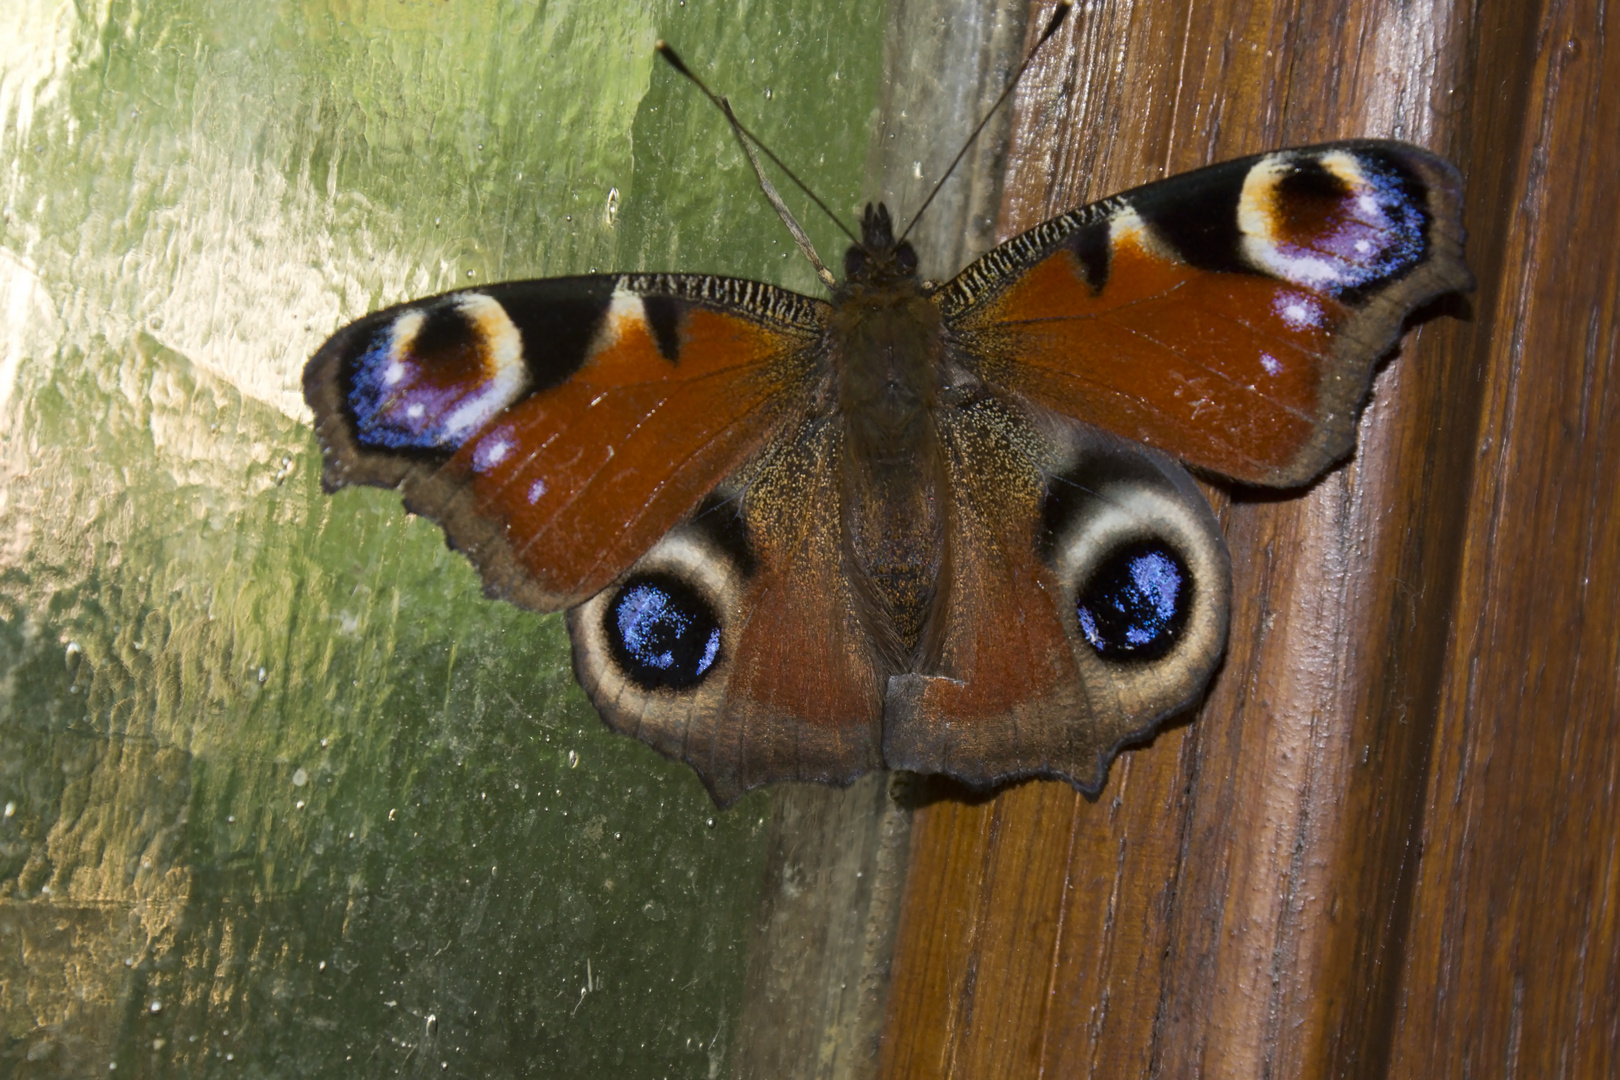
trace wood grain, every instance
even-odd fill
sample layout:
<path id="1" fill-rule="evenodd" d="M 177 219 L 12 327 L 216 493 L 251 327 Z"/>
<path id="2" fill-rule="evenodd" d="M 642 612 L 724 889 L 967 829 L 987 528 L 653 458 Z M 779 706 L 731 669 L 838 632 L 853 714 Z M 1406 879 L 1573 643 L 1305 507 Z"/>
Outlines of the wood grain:
<path id="1" fill-rule="evenodd" d="M 1620 974 L 1614 912 L 1620 514 L 1616 514 L 1616 161 L 1620 161 L 1620 66 L 1606 48 L 1598 2 L 1470 7 L 1464 4 L 1214 2 L 1088 6 L 1020 93 L 1001 226 L 1004 235 L 1107 192 L 1225 157 L 1326 138 L 1388 134 L 1447 154 L 1465 171 L 1470 260 L 1481 287 L 1409 338 L 1377 383 L 1356 459 L 1296 498 L 1239 497 L 1224 515 L 1237 579 L 1228 662 L 1196 719 L 1122 759 L 1096 803 L 1055 784 L 1027 784 L 982 804 L 942 798 L 917 813 L 881 1066 L 888 1077 L 1611 1075 L 1620 1062 L 1614 1004 Z"/>
<path id="2" fill-rule="evenodd" d="M 1605 5 L 1586 0 L 1531 9 L 1501 55 L 1480 57 L 1485 71 L 1520 68 L 1521 117 L 1498 141 L 1481 125 L 1470 159 L 1500 174 L 1493 201 L 1478 206 L 1506 232 L 1491 333 L 1478 342 L 1485 388 L 1461 568 L 1434 758 L 1425 794 L 1421 860 L 1403 974 L 1392 1070 L 1401 1075 L 1614 1076 L 1620 1069 L 1620 940 L 1616 839 L 1620 834 L 1620 396 L 1620 47 L 1605 31 Z"/>

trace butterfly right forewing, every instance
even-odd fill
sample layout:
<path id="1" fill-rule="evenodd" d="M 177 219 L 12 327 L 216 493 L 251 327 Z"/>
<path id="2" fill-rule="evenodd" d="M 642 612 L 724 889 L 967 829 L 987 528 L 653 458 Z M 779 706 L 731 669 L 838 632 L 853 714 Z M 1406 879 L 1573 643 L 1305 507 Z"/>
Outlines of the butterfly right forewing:
<path id="1" fill-rule="evenodd" d="M 1259 154 L 1173 177 L 1062 215 L 1000 246 L 963 272 L 941 294 L 952 330 L 987 379 L 1059 411 L 1152 446 L 1196 466 L 1248 483 L 1283 487 L 1308 482 L 1349 452 L 1375 364 L 1395 342 L 1410 311 L 1434 297 L 1472 287 L 1463 259 L 1459 177 L 1448 163 L 1415 147 L 1390 141 L 1358 140 Z"/>

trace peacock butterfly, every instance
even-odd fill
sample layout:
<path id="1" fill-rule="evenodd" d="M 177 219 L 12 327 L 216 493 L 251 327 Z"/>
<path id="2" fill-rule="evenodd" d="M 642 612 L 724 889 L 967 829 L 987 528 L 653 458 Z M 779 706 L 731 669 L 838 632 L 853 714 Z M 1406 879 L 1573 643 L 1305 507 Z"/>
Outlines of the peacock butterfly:
<path id="1" fill-rule="evenodd" d="M 828 301 L 756 282 L 708 275 L 622 273 L 523 281 L 453 292 L 380 310 L 338 331 L 304 371 L 329 492 L 353 483 L 401 488 L 408 509 L 435 520 L 482 574 L 487 593 L 542 612 L 566 609 L 576 676 L 607 724 L 691 765 L 722 806 L 759 784 L 788 779 L 844 783 L 878 767 L 946 774 L 974 787 L 1044 775 L 1096 793 L 1116 751 L 1199 699 L 1224 650 L 1228 626 L 1230 561 L 1214 515 L 1181 463 L 1246 484 L 1285 488 L 1307 483 L 1349 453 L 1374 367 L 1417 305 L 1472 285 L 1463 260 L 1459 176 L 1445 161 L 1403 142 L 1355 140 L 1261 154 L 1186 173 L 1068 212 L 1000 245 L 943 285 L 918 279 L 916 255 L 882 205 L 869 206 Z"/>

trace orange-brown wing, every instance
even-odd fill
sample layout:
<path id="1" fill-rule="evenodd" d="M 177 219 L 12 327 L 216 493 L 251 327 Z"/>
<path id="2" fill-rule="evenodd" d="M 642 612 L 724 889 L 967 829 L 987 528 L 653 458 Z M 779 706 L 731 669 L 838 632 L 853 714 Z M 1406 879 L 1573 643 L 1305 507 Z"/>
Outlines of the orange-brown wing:
<path id="1" fill-rule="evenodd" d="M 310 361 L 303 380 L 325 458 L 324 484 L 328 490 L 355 483 L 402 488 L 409 508 L 442 524 L 450 541 L 475 563 L 489 592 L 541 611 L 579 605 L 607 586 L 727 477 L 759 453 L 788 417 L 798 415 L 825 371 L 817 351 L 825 304 L 750 281 L 685 275 L 603 275 L 508 283 L 415 301 L 370 315 L 338 332 Z"/>
<path id="2" fill-rule="evenodd" d="M 1092 427 L 1046 414 L 1042 409 L 986 397 L 964 408 L 937 412 L 949 483 L 945 568 L 935 614 L 942 646 L 930 670 L 889 681 L 882 746 L 888 767 L 944 773 L 977 787 L 1033 776 L 1058 777 L 1095 794 L 1118 748 L 1197 700 L 1225 649 L 1230 588 L 1229 557 L 1211 509 L 1183 469 L 1163 455 Z"/>
<path id="3" fill-rule="evenodd" d="M 856 601 L 844 567 L 838 474 L 842 422 L 824 417 L 804 419 L 636 563 L 620 582 L 569 614 L 577 677 L 609 725 L 693 766 L 722 807 L 753 787 L 778 779 L 846 783 L 881 765 L 882 675 L 868 632 L 858 621 Z"/>
<path id="4" fill-rule="evenodd" d="M 939 294 L 948 327 L 984 378 L 1064 413 L 1158 448 L 1191 464 L 1254 485 L 1288 486 L 1308 481 L 1349 452 L 1375 363 L 1394 343 L 1412 309 L 1442 294 L 1470 288 L 1460 220 L 1460 182 L 1452 166 L 1420 149 L 1396 142 L 1362 140 L 1289 150 L 1224 163 L 1133 190 L 1054 219 L 1000 246 L 969 267 Z"/>

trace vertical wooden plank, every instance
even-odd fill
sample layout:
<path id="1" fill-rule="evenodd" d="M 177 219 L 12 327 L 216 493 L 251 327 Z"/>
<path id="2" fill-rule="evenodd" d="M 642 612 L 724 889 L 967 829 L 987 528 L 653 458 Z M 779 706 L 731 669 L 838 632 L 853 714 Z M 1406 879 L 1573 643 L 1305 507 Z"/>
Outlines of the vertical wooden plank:
<path id="1" fill-rule="evenodd" d="M 1030 785 L 977 808 L 938 803 L 917 816 L 884 1059 L 887 1076 L 1370 1075 L 1382 1071 L 1411 880 L 1409 853 L 1423 796 L 1462 527 L 1479 388 L 1455 326 L 1427 329 L 1380 378 L 1355 460 L 1297 497 L 1242 496 L 1225 516 L 1237 579 L 1228 662 L 1194 725 L 1169 731 L 1118 765 L 1103 798 L 1092 804 L 1052 785 Z M 1463 23 L 1448 4 L 1215 2 L 1088 8 L 1021 95 L 1003 219 L 1004 235 L 1103 193 L 1206 162 L 1281 145 L 1357 135 L 1398 135 L 1452 153 Z M 991 853 L 977 879 L 949 881 L 932 869 L 967 836 Z M 1014 916 L 1001 897 L 1061 895 L 1056 920 Z M 1047 993 L 1030 996 L 1028 966 L 1047 965 Z M 1055 829 L 1058 803 L 1071 807 L 1066 830 Z M 982 1000 L 1003 1002 L 990 1024 Z"/>
<path id="2" fill-rule="evenodd" d="M 1039 1026 L 1041 1046 L 1036 1068 L 1021 1075 L 1142 1076 L 1150 1071 L 1159 992 L 1169 958 L 1165 946 L 1178 882 L 1174 872 L 1185 838 L 1191 740 L 1177 736 L 1159 740 L 1165 762 L 1149 767 L 1134 754 L 1121 762 L 1104 798 L 1095 804 L 1076 798 L 1060 938 L 1053 952 L 1050 993 Z"/>
<path id="3" fill-rule="evenodd" d="M 1376 384 L 1355 459 L 1296 500 L 1254 502 L 1240 496 L 1227 525 L 1238 574 L 1233 647 L 1199 725 L 1186 858 L 1172 929 L 1153 1057 L 1157 1069 L 1172 1074 L 1196 1068 L 1211 1075 L 1379 1075 L 1383 1070 L 1411 877 L 1409 861 L 1429 756 L 1462 515 L 1479 390 L 1459 323 L 1444 319 L 1409 339 Z M 1399 136 L 1456 156 L 1455 95 L 1464 36 L 1452 7 L 1350 2 L 1282 5 L 1252 16 L 1251 60 L 1273 57 L 1271 92 L 1255 106 L 1274 142 L 1288 144 L 1359 134 Z M 1194 109 L 1222 119 L 1232 111 L 1214 95 Z M 1209 48 L 1201 77 L 1213 87 L 1223 75 Z M 1243 55 L 1242 43 L 1227 39 L 1218 55 Z M 1476 235 L 1469 253 L 1490 259 Z"/>
<path id="4" fill-rule="evenodd" d="M 1514 87 L 1524 121 L 1511 127 L 1512 142 L 1496 148 L 1497 190 L 1480 212 L 1494 215 L 1508 236 L 1495 294 L 1479 300 L 1497 310 L 1497 331 L 1478 353 L 1487 384 L 1452 649 L 1449 654 L 1392 1070 L 1402 1076 L 1598 1077 L 1620 1072 L 1620 935 L 1616 912 L 1620 793 L 1620 396 L 1620 217 L 1615 207 L 1620 151 L 1620 52 L 1606 5 L 1588 0 L 1552 0 L 1515 14 L 1512 25 L 1487 25 L 1478 60 L 1480 96 Z"/>
<path id="5" fill-rule="evenodd" d="M 729 1074 L 741 1080 L 757 1077 L 851 1080 L 872 1075 L 905 867 L 910 821 L 909 805 L 891 797 L 892 777 L 879 772 L 841 790 L 820 785 L 790 784 L 773 791 L 760 905 L 750 930 L 745 995 L 731 1043 Z"/>
<path id="6" fill-rule="evenodd" d="M 975 983 L 977 930 L 984 919 L 983 883 L 991 844 L 990 824 L 994 809 L 988 805 L 944 800 L 922 808 L 913 818 L 913 850 L 905 886 L 906 897 L 886 1009 L 879 1076 L 952 1076 L 953 1034 L 958 1026 L 957 1004 L 970 994 Z"/>
<path id="7" fill-rule="evenodd" d="M 740 1078 L 855 1080 L 873 1075 L 907 860 L 912 798 L 908 779 L 873 773 L 843 791 L 811 784 L 782 784 L 773 790 L 761 901 L 750 933 L 744 998 L 730 1042 L 729 1075 Z M 905 213 L 920 205 L 931 182 L 943 173 L 957 147 L 933 139 L 935 131 L 967 131 L 1000 92 L 1020 53 L 1028 0 L 952 0 L 926 4 L 890 0 L 884 44 L 884 80 L 873 141 L 866 154 L 866 195 Z M 974 154 L 963 161 L 914 234 L 919 249 L 935 259 L 968 260 L 986 250 L 999 202 L 1006 124 L 983 134 Z M 832 266 L 842 266 L 842 250 L 820 252 Z M 852 207 L 834 208 L 853 219 Z"/>

